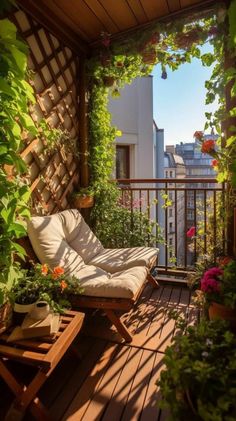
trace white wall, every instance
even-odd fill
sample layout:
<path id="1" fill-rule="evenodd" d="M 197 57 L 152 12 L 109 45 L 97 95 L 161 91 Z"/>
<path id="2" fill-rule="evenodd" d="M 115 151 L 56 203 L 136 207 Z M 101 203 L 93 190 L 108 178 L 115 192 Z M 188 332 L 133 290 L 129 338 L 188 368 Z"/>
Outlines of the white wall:
<path id="1" fill-rule="evenodd" d="M 126 85 L 121 91 L 121 96 L 118 98 L 110 98 L 109 109 L 112 115 L 112 124 L 122 131 L 122 137 L 117 138 L 117 144 L 126 145 L 132 145 L 130 150 L 131 162 L 131 178 L 151 178 L 155 177 L 155 165 L 153 135 L 153 83 L 152 76 L 147 76 L 149 77 L 138 78 L 130 85 Z"/>

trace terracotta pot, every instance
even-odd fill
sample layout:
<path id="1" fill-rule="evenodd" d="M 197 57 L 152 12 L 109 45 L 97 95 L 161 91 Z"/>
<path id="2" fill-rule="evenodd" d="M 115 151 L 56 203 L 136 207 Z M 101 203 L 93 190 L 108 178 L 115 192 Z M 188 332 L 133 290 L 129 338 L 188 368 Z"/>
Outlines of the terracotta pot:
<path id="1" fill-rule="evenodd" d="M 209 307 L 208 312 L 210 321 L 211 320 L 222 319 L 230 322 L 231 326 L 235 328 L 236 328 L 236 309 L 233 309 L 229 307 L 227 307 L 221 304 L 214 302 L 212 302 Z"/>
<path id="2" fill-rule="evenodd" d="M 74 207 L 79 209 L 84 208 L 91 208 L 94 204 L 94 197 L 92 196 L 80 196 L 73 198 L 73 205 Z"/>
<path id="3" fill-rule="evenodd" d="M 142 55 L 142 59 L 145 64 L 149 64 L 151 65 L 155 64 L 156 60 L 156 52 L 143 52 Z"/>
<path id="4" fill-rule="evenodd" d="M 12 307 L 10 303 L 8 302 L 7 302 L 1 306 L 0 309 L 0 334 L 2 333 L 11 325 L 12 321 Z"/>
<path id="5" fill-rule="evenodd" d="M 109 76 L 104 76 L 103 78 L 103 82 L 106 87 L 110 87 L 113 86 L 113 85 L 115 81 L 115 79 L 113 77 Z"/>

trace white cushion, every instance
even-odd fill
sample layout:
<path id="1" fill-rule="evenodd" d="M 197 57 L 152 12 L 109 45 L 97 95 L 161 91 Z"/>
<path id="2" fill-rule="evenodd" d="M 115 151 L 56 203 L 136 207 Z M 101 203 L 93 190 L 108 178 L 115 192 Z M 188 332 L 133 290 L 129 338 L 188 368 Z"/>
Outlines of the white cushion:
<path id="1" fill-rule="evenodd" d="M 147 247 L 134 247 L 132 248 L 108 249 L 104 249 L 101 251 L 90 260 L 85 263 L 92 265 L 97 266 L 106 271 L 112 273 L 130 268 L 136 266 L 143 266 L 150 267 L 150 262 L 154 263 L 159 251 L 157 248 Z"/>
<path id="2" fill-rule="evenodd" d="M 90 229 L 80 214 L 78 210 L 67 210 L 56 214 L 48 216 L 40 216 L 32 217 L 30 221 L 28 221 L 28 234 L 35 252 L 40 261 L 49 264 L 49 266 L 54 267 L 59 265 L 64 267 L 66 272 L 70 268 L 72 271 L 84 265 L 84 261 L 89 260 L 103 250 L 103 246 Z"/>
<path id="3" fill-rule="evenodd" d="M 148 272 L 146 267 L 135 267 L 116 273 L 112 275 L 95 266 L 85 265 L 84 267 L 70 273 L 71 275 L 75 275 L 79 280 L 83 290 L 82 294 L 87 296 L 117 298 L 126 298 L 130 299 L 134 298 L 144 283 Z"/>

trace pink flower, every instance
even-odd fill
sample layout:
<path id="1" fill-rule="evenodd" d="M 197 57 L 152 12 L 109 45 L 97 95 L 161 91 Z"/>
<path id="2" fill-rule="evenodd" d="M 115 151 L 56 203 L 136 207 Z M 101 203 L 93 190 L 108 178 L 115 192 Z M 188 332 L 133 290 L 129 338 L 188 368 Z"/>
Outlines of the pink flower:
<path id="1" fill-rule="evenodd" d="M 206 293 L 218 292 L 220 291 L 220 287 L 219 283 L 216 279 L 212 278 L 205 278 L 205 277 L 201 279 L 201 290 Z"/>
<path id="2" fill-rule="evenodd" d="M 223 275 L 223 270 L 217 267 L 214 267 L 210 269 L 204 273 L 203 279 L 207 279 L 219 277 L 219 276 Z"/>
<path id="3" fill-rule="evenodd" d="M 195 236 L 196 232 L 196 228 L 194 226 L 192 227 L 188 230 L 186 235 L 188 236 L 186 237 L 193 238 L 191 237 Z"/>

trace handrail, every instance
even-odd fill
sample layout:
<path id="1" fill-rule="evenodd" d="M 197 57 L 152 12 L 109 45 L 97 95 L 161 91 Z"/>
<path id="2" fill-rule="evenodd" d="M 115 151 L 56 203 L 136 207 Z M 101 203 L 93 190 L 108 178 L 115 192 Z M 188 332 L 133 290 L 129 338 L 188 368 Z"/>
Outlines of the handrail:
<path id="1" fill-rule="evenodd" d="M 141 183 L 146 184 L 152 183 L 151 184 L 163 183 L 161 184 L 168 183 L 179 183 L 183 184 L 183 183 L 187 184 L 202 183 L 223 184 L 225 183 L 219 183 L 216 178 L 155 178 L 151 179 L 119 179 L 111 180 L 120 184 L 138 183 L 137 184 Z"/>

